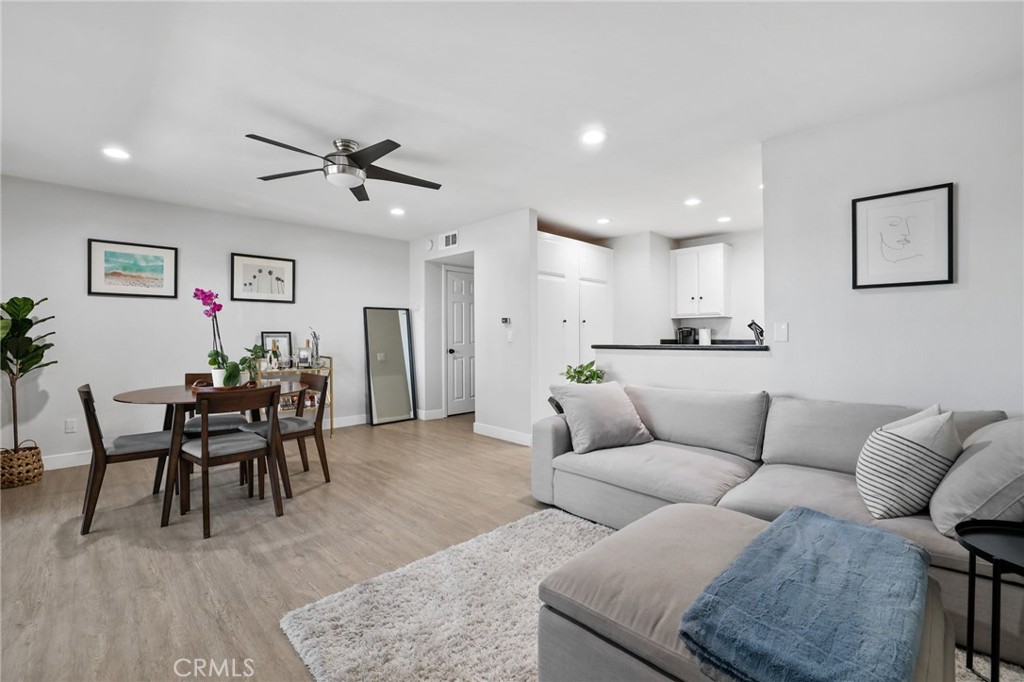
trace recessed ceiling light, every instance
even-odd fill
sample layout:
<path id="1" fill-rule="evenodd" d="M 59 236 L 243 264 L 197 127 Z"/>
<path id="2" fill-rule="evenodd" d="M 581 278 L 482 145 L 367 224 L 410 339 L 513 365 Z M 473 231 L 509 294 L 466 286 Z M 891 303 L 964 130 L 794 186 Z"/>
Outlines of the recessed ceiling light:
<path id="1" fill-rule="evenodd" d="M 727 216 L 722 216 L 717 219 L 717 222 L 722 223 L 727 223 L 731 221 L 731 217 Z"/>
<path id="2" fill-rule="evenodd" d="M 405 210 L 399 207 L 395 207 L 395 208 L 390 209 L 390 214 L 396 216 L 400 216 L 405 215 Z"/>
<path id="3" fill-rule="evenodd" d="M 131 158 L 131 155 L 123 149 L 119 147 L 110 146 L 102 149 L 102 153 L 109 158 L 117 160 L 127 160 Z"/>
<path id="4" fill-rule="evenodd" d="M 687 206 L 696 206 L 702 203 L 702 200 L 698 198 L 689 198 L 683 203 Z"/>
<path id="5" fill-rule="evenodd" d="M 611 223 L 611 219 L 604 217 L 603 217 L 596 220 L 597 224 L 604 225 L 610 224 Z"/>
<path id="6" fill-rule="evenodd" d="M 607 138 L 607 134 L 602 128 L 592 128 L 587 130 L 581 135 L 580 140 L 584 145 L 594 146 L 603 143 Z"/>

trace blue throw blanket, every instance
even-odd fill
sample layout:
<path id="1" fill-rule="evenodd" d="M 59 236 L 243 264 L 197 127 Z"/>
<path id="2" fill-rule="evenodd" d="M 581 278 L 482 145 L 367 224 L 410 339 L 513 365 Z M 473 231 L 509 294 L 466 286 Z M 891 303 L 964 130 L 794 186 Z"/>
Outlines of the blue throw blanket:
<path id="1" fill-rule="evenodd" d="M 753 540 L 724 572 L 717 576 L 682 617 L 680 636 L 701 662 L 741 682 L 868 682 L 881 681 L 904 682 L 912 678 L 924 616 L 929 558 L 924 549 L 894 533 L 837 519 L 803 507 L 788 510 Z"/>

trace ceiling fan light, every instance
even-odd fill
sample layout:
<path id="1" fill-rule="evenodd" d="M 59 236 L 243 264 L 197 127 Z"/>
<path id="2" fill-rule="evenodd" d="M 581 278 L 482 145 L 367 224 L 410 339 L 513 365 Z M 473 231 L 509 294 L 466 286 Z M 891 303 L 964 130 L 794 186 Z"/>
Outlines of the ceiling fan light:
<path id="1" fill-rule="evenodd" d="M 325 166 L 324 171 L 325 176 L 328 182 L 335 186 L 347 189 L 351 189 L 362 185 L 366 178 L 365 172 L 360 169 L 351 166 L 343 165 L 332 165 Z"/>

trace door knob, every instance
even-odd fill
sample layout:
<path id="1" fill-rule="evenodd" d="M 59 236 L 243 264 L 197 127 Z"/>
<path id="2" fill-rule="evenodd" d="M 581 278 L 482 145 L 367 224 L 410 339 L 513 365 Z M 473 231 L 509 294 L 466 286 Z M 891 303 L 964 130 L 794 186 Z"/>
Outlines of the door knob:
<path id="1" fill-rule="evenodd" d="M 455 350 L 451 348 L 448 349 L 448 354 L 454 354 L 455 352 Z"/>

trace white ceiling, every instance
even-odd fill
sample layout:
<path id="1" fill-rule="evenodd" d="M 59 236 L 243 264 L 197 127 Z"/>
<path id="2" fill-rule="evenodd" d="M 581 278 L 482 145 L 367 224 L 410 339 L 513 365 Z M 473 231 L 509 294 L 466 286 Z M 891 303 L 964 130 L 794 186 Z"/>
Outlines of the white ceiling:
<path id="1" fill-rule="evenodd" d="M 2 3 L 3 108 L 2 171 L 21 177 L 286 221 L 409 239 L 524 207 L 536 208 L 543 221 L 599 237 L 653 230 L 672 238 L 722 232 L 717 216 L 732 215 L 728 229 L 747 230 L 761 227 L 760 142 L 795 131 L 1022 74 L 1022 3 L 962 3 L 853 4 L 819 3 L 554 4 L 126 3 L 19 4 Z M 390 137 L 404 145 L 378 165 L 444 184 L 439 192 L 378 181 L 367 181 L 371 202 L 360 203 L 316 174 L 263 183 L 256 176 L 317 166 L 315 159 L 245 139 L 251 132 L 326 154 L 334 137 L 350 137 L 365 145 Z M 590 123 L 603 124 L 610 136 L 600 150 L 582 149 L 577 136 Z M 112 163 L 98 153 L 107 144 L 121 144 L 134 155 L 128 163 Z M 705 200 L 697 209 L 682 206 L 689 195 Z M 400 219 L 388 214 L 395 205 L 407 209 Z M 594 224 L 601 215 L 613 218 L 606 227 Z"/>

